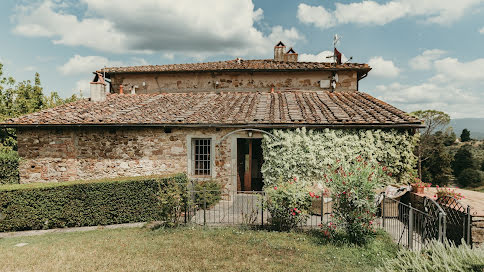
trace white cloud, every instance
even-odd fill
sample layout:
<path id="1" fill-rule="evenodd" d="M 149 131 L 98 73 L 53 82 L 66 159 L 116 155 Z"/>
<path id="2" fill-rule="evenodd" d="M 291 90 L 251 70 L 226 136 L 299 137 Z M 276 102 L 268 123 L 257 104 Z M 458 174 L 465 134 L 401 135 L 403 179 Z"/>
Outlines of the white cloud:
<path id="1" fill-rule="evenodd" d="M 382 56 L 378 56 L 370 59 L 368 63 L 371 68 L 372 68 L 371 74 L 372 76 L 387 77 L 389 78 L 398 76 L 400 72 L 400 68 L 396 67 L 392 60 L 386 60 L 381 57 Z"/>
<path id="2" fill-rule="evenodd" d="M 479 31 L 480 34 L 484 34 L 484 27 L 482 27 Z"/>
<path id="3" fill-rule="evenodd" d="M 105 66 L 123 66 L 123 63 L 119 61 L 111 61 L 105 57 L 99 56 L 84 56 L 76 55 L 71 58 L 63 65 L 57 68 L 61 73 L 65 75 L 69 75 L 86 74 L 97 70 Z"/>
<path id="4" fill-rule="evenodd" d="M 312 6 L 305 4 L 298 5 L 298 19 L 302 22 L 308 24 L 312 24 L 323 29 L 331 27 L 340 24 L 349 24 L 347 23 L 374 25 L 383 25 L 402 18 L 408 18 L 415 17 L 420 18 L 429 23 L 445 24 L 449 24 L 457 20 L 483 0 L 463 0 L 459 1 L 449 0 L 394 0 L 381 4 L 374 1 L 364 1 L 345 4 L 335 3 L 335 10 L 328 10 L 322 6 Z"/>
<path id="5" fill-rule="evenodd" d="M 295 28 L 285 29 L 279 26 L 274 26 L 271 33 L 265 35 L 254 26 L 255 22 L 262 20 L 263 16 L 262 9 L 255 9 L 251 0 L 235 0 L 227 4 L 225 0 L 214 0 L 200 1 L 180 0 L 176 1 L 140 0 L 136 1 L 126 0 L 82 0 L 81 5 L 88 8 L 83 17 L 69 13 L 74 9 L 68 4 L 59 4 L 51 0 L 43 0 L 43 2 L 19 7 L 14 17 L 16 24 L 14 32 L 20 35 L 35 37 L 50 37 L 55 44 L 62 44 L 72 46 L 83 46 L 98 50 L 119 53 L 155 52 L 160 51 L 172 53 L 181 52 L 188 55 L 228 54 L 232 55 L 267 54 L 280 37 L 297 40 L 302 38 Z"/>
<path id="6" fill-rule="evenodd" d="M 430 50 L 425 50 L 422 54 L 417 56 L 413 58 L 409 61 L 409 64 L 412 69 L 419 70 L 428 70 L 432 68 L 433 64 L 433 62 L 439 58 L 444 54 L 447 53 L 443 50 L 437 49 L 434 49 Z"/>
<path id="7" fill-rule="evenodd" d="M 435 68 L 439 74 L 441 79 L 463 81 L 471 81 L 467 83 L 478 82 L 484 82 L 484 58 L 475 59 L 475 60 L 467 62 L 461 62 L 457 59 L 448 57 L 434 62 Z"/>
<path id="8" fill-rule="evenodd" d="M 320 6 L 312 6 L 302 3 L 298 6 L 297 17 L 301 22 L 308 24 L 313 24 L 316 26 L 324 29 L 333 26 L 335 23 L 335 19 L 331 13 L 327 11 L 324 7 Z"/>
<path id="9" fill-rule="evenodd" d="M 143 58 L 133 57 L 127 62 L 112 60 L 102 56 L 86 56 L 74 55 L 64 64 L 57 69 L 63 74 L 68 75 L 89 74 L 104 67 L 128 66 L 133 65 L 148 65 L 149 63 Z"/>
<path id="10" fill-rule="evenodd" d="M 484 98 L 482 95 L 482 86 L 484 82 L 484 74 L 480 71 L 484 71 L 484 57 L 466 62 L 462 62 L 455 58 L 446 57 L 448 58 L 430 61 L 430 65 L 435 67 L 435 74 L 424 83 L 413 85 L 408 85 L 397 83 L 386 85 L 379 85 L 373 90 L 373 94 L 384 101 L 407 111 L 412 111 L 420 109 L 432 109 L 441 110 L 450 114 L 453 118 L 476 117 L 484 117 Z"/>
<path id="11" fill-rule="evenodd" d="M 333 55 L 334 55 L 332 51 L 323 51 L 315 55 L 313 54 L 299 54 L 298 59 L 298 61 L 305 62 L 323 62 L 332 63 L 334 62 Z M 343 63 L 347 61 L 348 60 L 344 54 L 342 54 L 342 61 Z"/>
<path id="12" fill-rule="evenodd" d="M 83 79 L 76 82 L 76 86 L 73 92 L 78 95 L 80 94 L 84 97 L 86 97 L 90 96 L 90 81 L 92 80 Z"/>
<path id="13" fill-rule="evenodd" d="M 446 84 L 438 84 L 426 82 L 418 85 L 406 85 L 398 83 L 394 83 L 389 85 L 380 85 L 375 88 L 372 93 L 378 98 L 399 108 L 408 112 L 424 109 L 431 109 L 440 110 L 450 114 L 452 118 L 477 117 L 484 117 L 484 110 L 481 108 L 484 101 L 479 95 L 474 93 L 472 89 L 466 89 Z"/>
<path id="14" fill-rule="evenodd" d="M 27 67 L 23 67 L 25 68 L 22 70 L 27 71 L 29 72 L 34 71 L 38 69 L 36 66 L 25 66 Z"/>

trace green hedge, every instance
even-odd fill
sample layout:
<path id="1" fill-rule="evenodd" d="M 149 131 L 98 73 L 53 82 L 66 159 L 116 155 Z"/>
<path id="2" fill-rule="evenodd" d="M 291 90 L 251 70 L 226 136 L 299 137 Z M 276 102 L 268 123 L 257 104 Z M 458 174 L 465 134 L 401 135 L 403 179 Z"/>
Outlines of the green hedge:
<path id="1" fill-rule="evenodd" d="M 178 174 L 173 176 L 159 177 L 144 177 L 90 181 L 81 181 L 58 183 L 43 183 L 8 185 L 0 186 L 0 231 L 12 231 L 69 227 L 101 225 L 162 220 L 171 216 L 166 213 L 171 210 L 163 206 L 160 195 L 168 191 L 178 193 L 185 190 L 187 182 L 186 174 Z"/>
<path id="2" fill-rule="evenodd" d="M 0 152 L 0 184 L 19 184 L 19 169 L 18 171 L 19 163 L 19 157 L 17 152 L 13 151 L 6 152 Z"/>

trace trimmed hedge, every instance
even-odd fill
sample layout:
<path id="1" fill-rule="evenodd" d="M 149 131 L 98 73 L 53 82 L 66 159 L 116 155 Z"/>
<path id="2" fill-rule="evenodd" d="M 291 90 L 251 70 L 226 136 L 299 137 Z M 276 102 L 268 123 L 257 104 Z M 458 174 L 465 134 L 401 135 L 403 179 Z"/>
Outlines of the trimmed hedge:
<path id="1" fill-rule="evenodd" d="M 19 178 L 19 157 L 17 152 L 13 151 L 9 151 L 7 152 L 0 152 L 0 184 L 18 184 L 20 179 Z"/>
<path id="2" fill-rule="evenodd" d="M 184 173 L 171 176 L 159 177 L 141 177 L 91 181 L 79 181 L 59 183 L 43 183 L 10 185 L 0 186 L 0 231 L 13 231 L 85 226 L 102 225 L 163 220 L 173 216 L 167 214 L 168 209 L 160 202 L 160 194 L 168 191 L 180 193 L 186 191 L 187 178 Z"/>

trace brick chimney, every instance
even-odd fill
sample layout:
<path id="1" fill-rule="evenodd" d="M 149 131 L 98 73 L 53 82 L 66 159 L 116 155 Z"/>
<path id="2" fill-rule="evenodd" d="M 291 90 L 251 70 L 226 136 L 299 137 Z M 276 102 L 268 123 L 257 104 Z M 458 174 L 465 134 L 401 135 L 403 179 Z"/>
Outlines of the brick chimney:
<path id="1" fill-rule="evenodd" d="M 90 82 L 90 97 L 91 101 L 96 102 L 101 102 L 106 100 L 106 87 L 105 89 L 106 84 L 103 77 L 99 74 L 97 74 L 94 79 L 93 82 Z"/>
<path id="2" fill-rule="evenodd" d="M 292 47 L 286 52 L 285 57 L 286 61 L 291 62 L 297 62 L 298 60 L 298 54 Z"/>
<path id="3" fill-rule="evenodd" d="M 281 42 L 283 41 L 279 41 L 279 43 L 274 46 L 274 60 L 277 61 L 284 61 L 285 59 L 285 55 L 284 53 L 285 49 L 285 45 Z"/>

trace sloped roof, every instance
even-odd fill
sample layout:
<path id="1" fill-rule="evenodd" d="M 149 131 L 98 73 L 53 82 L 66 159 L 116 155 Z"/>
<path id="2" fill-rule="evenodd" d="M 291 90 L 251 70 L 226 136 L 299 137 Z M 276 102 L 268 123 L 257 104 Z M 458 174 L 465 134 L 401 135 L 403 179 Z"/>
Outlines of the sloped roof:
<path id="1" fill-rule="evenodd" d="M 363 72 L 367 72 L 372 69 L 366 64 L 350 63 L 338 64 L 315 62 L 298 62 L 276 61 L 271 59 L 253 60 L 245 60 L 238 59 L 234 60 L 199 63 L 176 64 L 160 65 L 131 66 L 123 67 L 114 67 L 104 68 L 95 72 L 111 74 L 114 73 L 152 73 L 175 72 L 230 71 L 239 71 L 243 70 L 254 71 L 272 71 L 276 70 L 285 71 L 332 70 L 360 70 Z"/>
<path id="2" fill-rule="evenodd" d="M 314 126 L 322 127 L 343 126 L 368 127 L 417 127 L 422 124 L 419 120 L 390 105 L 362 92 L 297 91 L 271 92 L 226 92 L 220 93 L 210 92 L 188 93 L 142 94 L 109 94 L 105 102 L 91 102 L 89 98 L 5 121 L 0 126 L 5 127 L 40 126 L 77 126 L 81 125 L 142 126 L 217 126 L 256 127 L 291 127 Z"/>

